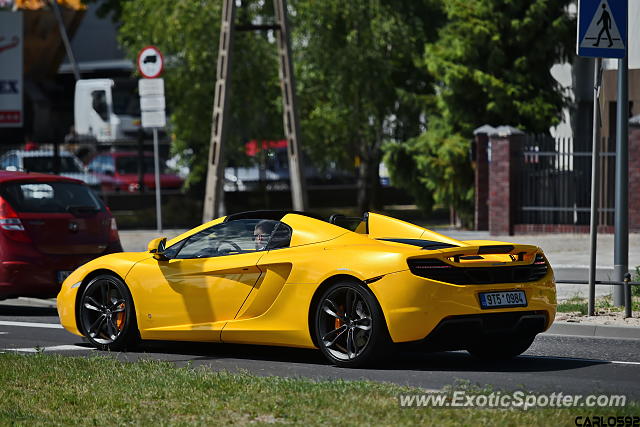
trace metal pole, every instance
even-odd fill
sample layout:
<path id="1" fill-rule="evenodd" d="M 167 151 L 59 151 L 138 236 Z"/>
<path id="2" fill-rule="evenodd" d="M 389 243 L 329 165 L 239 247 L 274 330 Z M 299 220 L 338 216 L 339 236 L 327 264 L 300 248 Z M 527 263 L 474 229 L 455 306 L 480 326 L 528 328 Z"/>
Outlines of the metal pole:
<path id="1" fill-rule="evenodd" d="M 616 134 L 616 166 L 615 189 L 615 226 L 614 249 L 614 280 L 622 282 L 626 273 L 628 273 L 628 61 L 626 56 L 618 60 L 617 85 L 617 111 Z M 622 306 L 624 302 L 623 288 L 615 286 L 613 302 L 615 306 Z"/>
<path id="2" fill-rule="evenodd" d="M 276 32 L 278 48 L 281 87 L 282 91 L 284 127 L 287 143 L 291 189 L 293 208 L 299 211 L 303 211 L 308 207 L 304 176 L 302 172 L 302 159 L 300 149 L 300 134 L 294 73 L 291 52 L 291 46 L 288 27 L 287 8 L 286 0 L 274 0 L 275 17 L 280 29 Z"/>
<path id="3" fill-rule="evenodd" d="M 54 13 L 55 18 L 58 24 L 60 35 L 72 68 L 74 76 L 76 81 L 81 79 L 80 73 L 70 44 L 59 6 L 56 0 L 49 0 Z"/>
<path id="4" fill-rule="evenodd" d="M 223 201 L 224 191 L 223 193 L 224 171 L 225 166 L 223 157 L 224 153 L 223 146 L 227 139 L 228 117 L 230 94 L 232 62 L 232 53 L 234 34 L 235 0 L 223 0 L 217 67 L 217 78 L 215 87 L 211 135 L 204 205 L 203 210 L 203 222 L 209 221 L 221 215 L 224 210 Z"/>
<path id="5" fill-rule="evenodd" d="M 158 143 L 157 128 L 153 127 L 153 132 L 154 161 L 155 189 L 156 208 L 157 228 L 157 232 L 160 233 L 162 232 L 161 199 L 160 176 L 160 168 Z"/>
<path id="6" fill-rule="evenodd" d="M 625 318 L 629 318 L 632 317 L 632 297 L 631 286 L 629 283 L 631 280 L 631 274 L 627 272 L 624 278 L 624 287 L 625 309 Z"/>
<path id="7" fill-rule="evenodd" d="M 601 78 L 602 58 L 596 58 L 594 65 L 593 107 L 592 134 L 592 170 L 591 193 L 590 241 L 589 291 L 588 310 L 588 316 L 595 316 L 595 292 L 596 270 L 597 237 L 598 219 L 599 181 L 599 136 L 600 132 L 599 99 L 599 95 L 601 83 Z"/>

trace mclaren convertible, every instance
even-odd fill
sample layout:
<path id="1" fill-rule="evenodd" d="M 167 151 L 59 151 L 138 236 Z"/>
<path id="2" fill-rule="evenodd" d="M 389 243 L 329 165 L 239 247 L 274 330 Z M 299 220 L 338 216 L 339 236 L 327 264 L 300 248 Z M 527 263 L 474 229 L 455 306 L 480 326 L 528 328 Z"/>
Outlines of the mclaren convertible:
<path id="1" fill-rule="evenodd" d="M 293 211 L 257 211 L 232 214 L 209 222 L 172 239 L 158 238 L 151 241 L 146 252 L 127 252 L 104 255 L 78 268 L 64 282 L 56 302 L 61 323 L 70 332 L 82 336 L 99 349 L 124 350 L 143 340 L 199 341 L 318 348 L 332 364 L 353 368 L 383 358 L 398 343 L 412 343 L 431 350 L 464 350 L 481 359 L 513 358 L 528 349 L 537 334 L 549 328 L 556 313 L 555 280 L 550 266 L 540 247 L 492 241 L 460 241 L 397 219 L 371 212 L 358 219 L 335 215 L 326 220 L 311 214 Z"/>

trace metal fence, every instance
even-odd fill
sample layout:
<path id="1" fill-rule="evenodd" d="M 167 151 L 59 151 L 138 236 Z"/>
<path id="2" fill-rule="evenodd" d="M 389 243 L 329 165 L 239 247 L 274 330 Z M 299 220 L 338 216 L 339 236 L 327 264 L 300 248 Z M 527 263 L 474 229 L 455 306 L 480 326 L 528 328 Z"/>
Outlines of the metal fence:
<path id="1" fill-rule="evenodd" d="M 591 163 L 592 154 L 590 144 L 570 138 L 555 138 L 545 135 L 526 135 L 518 175 L 517 224 L 545 224 L 588 225 L 590 218 Z M 615 142 L 603 137 L 600 148 L 600 195 L 598 203 L 599 225 L 612 226 L 614 219 L 615 152 L 610 145 Z"/>

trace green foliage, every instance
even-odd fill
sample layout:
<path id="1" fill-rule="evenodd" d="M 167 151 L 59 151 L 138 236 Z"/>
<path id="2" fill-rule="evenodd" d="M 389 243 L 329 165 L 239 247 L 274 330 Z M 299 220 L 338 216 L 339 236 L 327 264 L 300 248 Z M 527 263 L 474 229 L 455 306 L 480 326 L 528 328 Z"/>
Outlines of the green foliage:
<path id="1" fill-rule="evenodd" d="M 336 161 L 348 168 L 353 166 L 357 157 L 361 163 L 361 185 L 367 181 L 369 186 L 378 179 L 377 165 L 380 160 L 382 141 L 391 138 L 416 136 L 419 132 L 419 118 L 421 105 L 404 100 L 431 92 L 427 73 L 414 65 L 424 45 L 435 32 L 428 24 L 430 20 L 438 20 L 436 2 L 427 0 L 412 2 L 391 2 L 382 0 L 358 1 L 325 0 L 321 1 L 298 0 L 291 3 L 294 8 L 294 46 L 301 104 L 301 116 L 306 148 L 315 158 Z M 367 208 L 366 200 L 360 208 Z"/>
<path id="2" fill-rule="evenodd" d="M 423 64 L 436 77 L 438 92 L 438 109 L 443 119 L 452 125 L 453 129 L 469 137 L 474 128 L 485 123 L 511 125 L 533 132 L 546 132 L 550 126 L 557 123 L 565 100 L 560 87 L 550 73 L 552 65 L 571 54 L 575 36 L 574 27 L 565 10 L 570 0 L 543 0 L 532 2 L 528 0 L 451 0 L 444 3 L 448 21 L 441 31 L 437 42 L 427 45 Z"/>
<path id="3" fill-rule="evenodd" d="M 164 53 L 166 64 L 164 75 L 167 101 L 170 108 L 173 137 L 173 152 L 178 153 L 193 152 L 187 158 L 192 170 L 186 184 L 194 186 L 201 184 L 205 176 L 211 130 L 218 44 L 222 2 L 204 2 L 161 0 L 121 1 L 122 24 L 119 31 L 120 40 L 132 59 L 143 46 L 154 44 Z M 277 74 L 276 49 L 274 42 L 261 32 L 237 32 L 234 50 L 229 143 L 225 148 L 230 161 L 241 161 L 245 142 L 253 138 L 264 139 L 277 139 L 283 134 L 281 115 L 278 108 L 280 92 Z M 239 9 L 236 20 L 242 23 L 252 22 L 262 11 L 259 1 L 244 1 L 245 7 Z"/>
<path id="4" fill-rule="evenodd" d="M 640 282 L 640 266 L 636 266 L 635 269 L 635 275 L 632 280 L 634 282 Z M 632 295 L 635 296 L 640 296 L 640 286 L 632 286 Z"/>
<path id="5" fill-rule="evenodd" d="M 559 121 L 561 110 L 566 101 L 561 89 L 549 72 L 553 64 L 570 57 L 575 34 L 573 23 L 565 11 L 570 0 L 450 0 L 442 3 L 446 16 L 446 24 L 440 29 L 437 41 L 427 44 L 421 64 L 435 79 L 435 98 L 429 98 L 425 104 L 428 130 L 420 138 L 408 140 L 398 146 L 391 144 L 387 146 L 387 165 L 395 182 L 407 182 L 408 172 L 403 166 L 391 164 L 398 152 L 411 153 L 416 157 L 413 161 L 415 168 L 409 171 L 417 177 L 408 187 L 423 208 L 427 210 L 434 204 L 451 206 L 468 221 L 472 211 L 472 183 L 467 148 L 473 129 L 486 123 L 497 125 L 508 124 L 530 132 L 544 132 Z M 421 195 L 426 189 L 432 192 L 433 202 L 423 201 L 430 195 Z"/>
<path id="6" fill-rule="evenodd" d="M 471 205 L 473 198 L 473 189 L 469 184 L 472 180 L 472 170 L 468 161 L 468 140 L 453 131 L 437 117 L 431 121 L 431 125 L 424 133 L 419 136 L 400 143 L 390 142 L 385 145 L 385 162 L 390 171 L 393 184 L 409 190 L 415 198 L 418 205 L 427 212 L 435 208 L 455 207 L 462 222 L 468 224 L 472 219 L 469 209 L 463 209 Z"/>

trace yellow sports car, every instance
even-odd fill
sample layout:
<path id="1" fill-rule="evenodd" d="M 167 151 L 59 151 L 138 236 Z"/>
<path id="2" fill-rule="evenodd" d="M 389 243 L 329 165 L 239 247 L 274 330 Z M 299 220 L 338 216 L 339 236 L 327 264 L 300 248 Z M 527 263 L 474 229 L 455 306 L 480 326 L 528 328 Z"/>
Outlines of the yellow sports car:
<path id="1" fill-rule="evenodd" d="M 86 337 L 96 348 L 122 350 L 142 339 L 223 342 L 317 348 L 337 366 L 356 367 L 381 358 L 397 343 L 418 343 L 432 350 L 466 349 L 475 357 L 497 359 L 514 357 L 527 350 L 536 335 L 550 327 L 557 309 L 554 275 L 540 247 L 491 241 L 459 241 L 409 223 L 371 212 L 358 219 L 334 215 L 327 221 L 313 215 L 292 211 L 255 211 L 234 214 L 208 222 L 171 240 L 160 238 L 150 241 L 147 252 L 110 254 L 93 260 L 74 271 L 65 281 L 56 301 L 61 322 L 68 331 Z"/>

